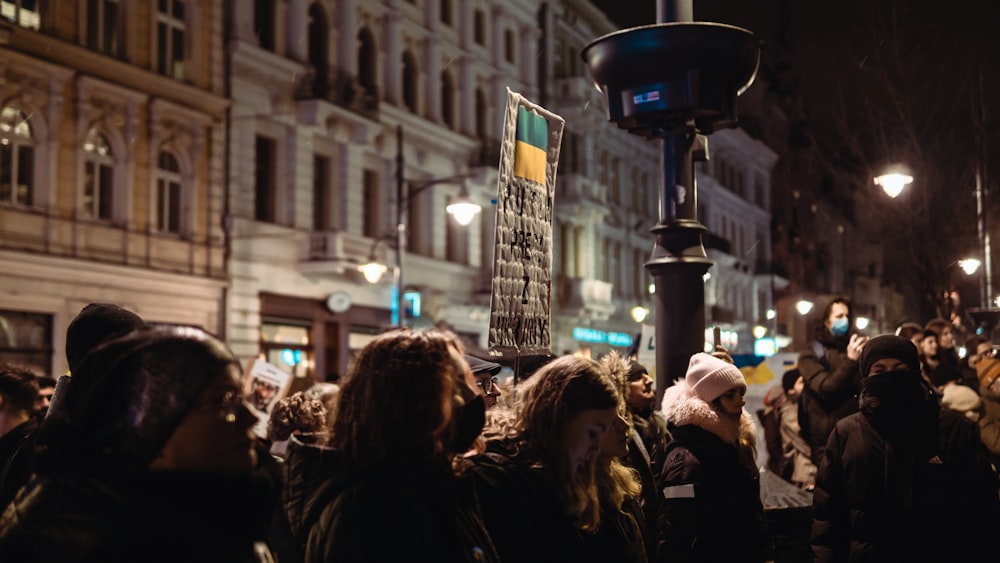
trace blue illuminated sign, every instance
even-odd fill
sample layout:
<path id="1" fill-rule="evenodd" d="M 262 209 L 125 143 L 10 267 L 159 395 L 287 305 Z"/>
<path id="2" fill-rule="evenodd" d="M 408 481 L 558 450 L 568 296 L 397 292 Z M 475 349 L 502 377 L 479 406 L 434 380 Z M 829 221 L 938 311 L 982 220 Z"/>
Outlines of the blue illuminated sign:
<path id="1" fill-rule="evenodd" d="M 613 346 L 627 347 L 632 345 L 633 341 L 633 337 L 627 334 L 615 332 L 607 332 L 585 327 L 575 327 L 572 334 L 574 339 L 582 342 L 599 343 L 606 343 Z"/>

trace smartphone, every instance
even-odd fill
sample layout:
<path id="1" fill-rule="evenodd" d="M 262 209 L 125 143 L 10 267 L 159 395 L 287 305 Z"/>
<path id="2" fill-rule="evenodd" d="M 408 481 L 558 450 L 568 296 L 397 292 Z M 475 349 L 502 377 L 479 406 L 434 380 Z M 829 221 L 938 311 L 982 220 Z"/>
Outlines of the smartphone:
<path id="1" fill-rule="evenodd" d="M 718 325 L 713 328 L 713 343 L 714 349 L 718 349 L 721 345 L 721 329 Z"/>

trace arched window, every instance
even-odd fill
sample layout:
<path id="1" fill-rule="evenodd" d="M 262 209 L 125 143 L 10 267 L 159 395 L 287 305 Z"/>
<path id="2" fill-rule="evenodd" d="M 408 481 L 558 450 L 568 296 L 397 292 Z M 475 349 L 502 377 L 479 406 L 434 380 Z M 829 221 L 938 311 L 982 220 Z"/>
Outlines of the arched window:
<path id="1" fill-rule="evenodd" d="M 181 221 L 182 211 L 182 182 L 179 165 L 174 155 L 167 151 L 161 151 L 158 158 L 158 165 L 156 173 L 156 230 L 163 232 L 180 234 L 182 227 Z"/>
<path id="2" fill-rule="evenodd" d="M 319 4 L 314 2 L 310 6 L 308 13 L 308 58 L 314 69 L 313 94 L 318 98 L 325 98 L 329 88 L 329 77 L 327 48 L 328 26 L 322 9 Z"/>
<path id="3" fill-rule="evenodd" d="M 418 113 L 418 98 L 417 94 L 418 90 L 418 71 L 415 57 L 408 50 L 402 54 L 402 70 L 403 100 L 405 106 L 413 113 Z"/>
<path id="4" fill-rule="evenodd" d="M 449 72 L 443 71 L 441 74 L 441 115 L 442 119 L 449 127 L 454 128 L 456 123 L 455 116 L 455 89 L 454 80 Z"/>
<path id="5" fill-rule="evenodd" d="M 114 164 L 112 150 L 106 138 L 97 129 L 91 128 L 84 143 L 84 178 L 82 211 L 83 217 L 105 220 L 111 220 L 113 216 L 113 170 Z"/>
<path id="6" fill-rule="evenodd" d="M 0 113 L 0 201 L 24 205 L 33 205 L 34 161 L 35 154 L 33 133 L 27 117 L 21 110 L 7 106 Z"/>
<path id="7" fill-rule="evenodd" d="M 358 63 L 359 81 L 368 96 L 377 96 L 377 67 L 376 46 L 373 34 L 366 27 L 358 32 Z"/>

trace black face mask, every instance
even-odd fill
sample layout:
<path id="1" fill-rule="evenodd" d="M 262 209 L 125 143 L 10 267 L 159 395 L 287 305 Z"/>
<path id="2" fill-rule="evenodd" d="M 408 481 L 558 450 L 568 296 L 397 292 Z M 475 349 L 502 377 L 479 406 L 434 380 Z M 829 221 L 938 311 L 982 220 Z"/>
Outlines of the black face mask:
<path id="1" fill-rule="evenodd" d="M 921 383 L 920 375 L 907 369 L 901 369 L 865 377 L 861 382 L 861 391 L 859 399 L 860 410 L 870 418 L 876 417 L 882 421 L 889 421 L 894 420 L 902 424 L 919 412 L 922 404 L 926 397 L 925 387 Z"/>
<path id="2" fill-rule="evenodd" d="M 453 412 L 454 419 L 453 434 L 450 444 L 451 450 L 456 453 L 464 453 L 471 448 L 475 440 L 481 433 L 485 424 L 485 398 L 477 393 L 474 398 L 467 400 L 460 406 L 456 405 Z"/>

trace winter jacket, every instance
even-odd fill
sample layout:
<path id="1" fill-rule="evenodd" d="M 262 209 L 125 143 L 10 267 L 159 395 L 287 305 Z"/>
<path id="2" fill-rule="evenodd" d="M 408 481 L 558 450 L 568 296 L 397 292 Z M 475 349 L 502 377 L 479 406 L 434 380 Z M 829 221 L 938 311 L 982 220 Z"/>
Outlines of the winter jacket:
<path id="1" fill-rule="evenodd" d="M 911 409 L 881 403 L 862 394 L 862 411 L 839 421 L 830 436 L 815 484 L 811 543 L 816 561 L 976 561 L 995 560 L 995 551 L 989 543 L 1000 523 L 997 480 L 990 470 L 973 424 L 951 411 L 938 408 L 935 396 L 924 387 L 921 405 Z M 904 395 L 897 388 L 890 393 L 896 397 Z"/>
<path id="2" fill-rule="evenodd" d="M 432 561 L 446 563 L 495 562 L 499 559 L 482 524 L 471 479 L 455 476 L 450 467 L 404 460 L 370 468 L 359 467 L 334 450 L 291 441 L 285 465 L 286 483 L 283 497 L 293 537 L 304 547 L 304 562 L 362 562 Z"/>
<path id="3" fill-rule="evenodd" d="M 20 488 L 27 483 L 31 474 L 35 433 L 39 424 L 34 416 L 23 423 L 13 428 L 0 438 L 0 513 L 12 501 Z"/>
<path id="4" fill-rule="evenodd" d="M 680 381 L 664 392 L 663 409 L 673 440 L 668 446 L 666 458 L 659 477 L 663 492 L 659 524 L 658 559 L 661 563 L 695 561 L 757 562 L 766 560 L 771 554 L 770 537 L 760 497 L 760 475 L 752 460 L 752 453 L 743 452 L 749 447 L 740 443 L 740 437 L 756 433 L 750 415 L 744 412 L 739 423 L 724 419 L 707 403 L 690 393 L 686 382 Z"/>
<path id="5" fill-rule="evenodd" d="M 638 503 L 637 519 L 642 531 L 646 552 L 650 561 L 655 560 L 657 522 L 661 493 L 657 478 L 670 438 L 665 422 L 661 414 L 648 408 L 645 412 L 633 410 L 633 425 L 628 444 L 629 454 L 623 461 L 638 473 L 642 487 L 642 491 Z"/>
<path id="6" fill-rule="evenodd" d="M 980 392 L 983 405 L 983 412 L 978 422 L 980 437 L 990 454 L 996 468 L 1000 470 L 1000 394 L 988 387 L 983 387 Z"/>
<path id="7" fill-rule="evenodd" d="M 797 366 L 804 380 L 804 388 L 799 403 L 799 416 L 802 435 L 809 444 L 814 464 L 819 465 L 829 435 L 838 420 L 858 411 L 856 396 L 859 388 L 860 374 L 857 361 L 848 358 L 846 352 L 846 341 L 842 338 L 835 338 L 828 334 L 822 335 L 799 353 Z"/>
<path id="8" fill-rule="evenodd" d="M 250 494 L 250 478 L 245 476 L 174 472 L 152 472 L 137 474 L 115 474 L 108 471 L 94 476 L 81 473 L 35 477 L 26 485 L 22 495 L 0 516 L 0 561 L 24 563 L 83 563 L 140 561 L 154 563 L 198 562 L 243 563 L 271 560 L 270 550 L 257 537 L 260 508 L 254 495 Z"/>
<path id="9" fill-rule="evenodd" d="M 554 485 L 548 482 L 542 468 L 524 463 L 502 441 L 491 441 L 487 443 L 488 452 L 475 457 L 471 473 L 475 477 L 484 521 L 502 561 L 521 563 L 550 563 L 554 561 L 570 561 L 582 563 L 600 563 L 583 537 L 584 532 L 577 528 L 573 519 L 565 510 Z"/>

